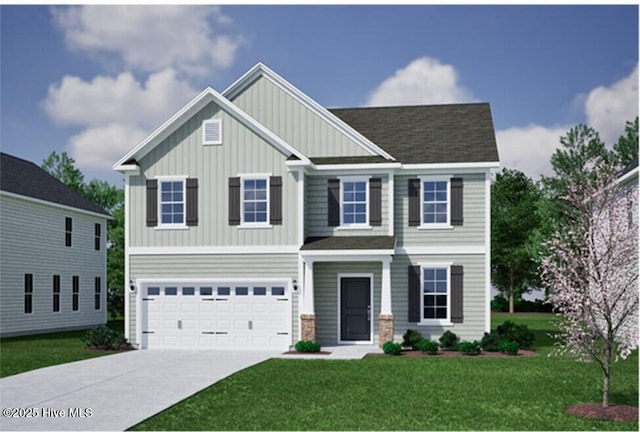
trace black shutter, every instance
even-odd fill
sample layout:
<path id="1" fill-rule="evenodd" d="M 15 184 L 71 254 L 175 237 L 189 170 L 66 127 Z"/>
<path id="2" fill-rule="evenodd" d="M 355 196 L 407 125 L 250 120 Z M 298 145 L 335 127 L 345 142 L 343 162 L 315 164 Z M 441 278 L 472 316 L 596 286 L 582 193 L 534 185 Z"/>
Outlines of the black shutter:
<path id="1" fill-rule="evenodd" d="M 269 202 L 270 210 L 270 225 L 282 225 L 282 176 L 271 176 L 269 182 L 270 180 L 270 204 Z"/>
<path id="2" fill-rule="evenodd" d="M 463 323 L 463 266 L 457 265 L 453 265 L 451 268 L 451 322 L 456 323 Z"/>
<path id="3" fill-rule="evenodd" d="M 382 222 L 382 204 L 381 202 L 382 198 L 381 183 L 382 183 L 380 178 L 371 178 L 369 181 L 369 202 L 370 208 L 369 221 L 371 226 L 381 226 Z"/>
<path id="4" fill-rule="evenodd" d="M 158 225 L 158 184 L 157 180 L 146 180 L 147 208 L 146 210 L 147 214 L 147 227 L 154 227 Z"/>
<path id="5" fill-rule="evenodd" d="M 241 208 L 240 193 L 240 177 L 229 177 L 229 225 L 240 225 L 241 218 L 240 215 Z"/>
<path id="6" fill-rule="evenodd" d="M 416 323 L 420 321 L 420 294 L 421 290 L 420 283 L 420 266 L 408 266 L 408 321 L 412 323 Z"/>
<path id="7" fill-rule="evenodd" d="M 419 226 L 421 222 L 420 211 L 421 204 L 420 193 L 420 180 L 416 178 L 414 179 L 408 179 L 408 192 L 409 208 L 408 210 L 409 226 Z"/>
<path id="8" fill-rule="evenodd" d="M 340 183 L 339 179 L 328 179 L 328 226 L 340 226 Z"/>
<path id="9" fill-rule="evenodd" d="M 463 178 L 455 178 L 451 178 L 450 186 L 451 192 L 451 225 L 456 226 L 463 226 Z"/>
<path id="10" fill-rule="evenodd" d="M 186 181 L 186 226 L 198 226 L 198 182 L 197 178 L 188 178 Z"/>

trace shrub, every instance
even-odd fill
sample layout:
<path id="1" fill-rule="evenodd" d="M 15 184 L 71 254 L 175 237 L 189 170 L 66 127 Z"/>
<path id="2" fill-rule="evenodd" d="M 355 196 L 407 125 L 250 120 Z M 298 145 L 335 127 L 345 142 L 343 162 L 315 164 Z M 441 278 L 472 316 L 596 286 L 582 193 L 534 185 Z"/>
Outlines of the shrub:
<path id="1" fill-rule="evenodd" d="M 500 294 L 499 294 L 495 296 L 491 302 L 491 310 L 495 312 L 508 312 L 509 308 L 509 303 L 507 299 L 505 298 Z"/>
<path id="2" fill-rule="evenodd" d="M 440 346 L 443 350 L 456 350 L 458 346 L 459 339 L 456 334 L 448 330 L 439 338 Z"/>
<path id="3" fill-rule="evenodd" d="M 420 342 L 418 347 L 420 351 L 425 352 L 430 355 L 433 355 L 438 353 L 438 344 L 439 343 L 424 339 Z"/>
<path id="4" fill-rule="evenodd" d="M 321 348 L 321 344 L 319 342 L 313 341 L 301 341 L 303 340 L 299 341 L 295 344 L 295 349 L 297 352 L 306 353 L 313 353 L 320 352 Z"/>
<path id="5" fill-rule="evenodd" d="M 404 347 L 409 347 L 413 350 L 418 350 L 420 342 L 423 340 L 423 337 L 419 331 L 408 329 L 403 336 L 403 340 L 402 345 Z"/>
<path id="6" fill-rule="evenodd" d="M 401 351 L 402 351 L 402 347 L 400 343 L 394 343 L 393 341 L 389 341 L 383 344 L 383 351 L 385 354 L 392 355 L 400 355 Z"/>
<path id="7" fill-rule="evenodd" d="M 519 347 L 517 342 L 510 341 L 506 340 L 504 340 L 499 343 L 499 351 L 503 353 L 505 353 L 509 355 L 517 355 Z"/>
<path id="8" fill-rule="evenodd" d="M 86 348 L 93 348 L 105 350 L 122 350 L 132 348 L 126 340 L 123 334 L 104 326 L 105 325 L 87 331 L 84 336 L 81 337 L 82 342 L 84 342 Z"/>
<path id="9" fill-rule="evenodd" d="M 504 323 L 497 327 L 497 333 L 501 340 L 516 342 L 520 348 L 527 349 L 531 347 L 535 339 L 534 335 L 525 324 L 517 324 L 507 319 Z"/>
<path id="10" fill-rule="evenodd" d="M 469 355 L 473 356 L 481 354 L 480 353 L 480 343 L 477 341 L 470 342 L 466 341 L 463 341 L 459 343 L 458 347 L 460 352 L 464 355 Z"/>
<path id="11" fill-rule="evenodd" d="M 492 331 L 493 332 L 487 333 L 485 332 L 480 342 L 480 347 L 481 345 L 482 350 L 490 352 L 495 352 L 499 351 L 498 346 L 501 340 L 500 336 Z"/>

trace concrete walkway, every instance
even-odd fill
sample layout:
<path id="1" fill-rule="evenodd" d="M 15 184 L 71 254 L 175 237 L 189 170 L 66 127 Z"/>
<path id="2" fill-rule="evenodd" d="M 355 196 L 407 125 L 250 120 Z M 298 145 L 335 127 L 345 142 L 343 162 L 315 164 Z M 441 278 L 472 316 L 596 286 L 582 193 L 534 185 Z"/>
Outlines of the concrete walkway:
<path id="1" fill-rule="evenodd" d="M 3 410 L 3 415 L 0 419 L 0 431 L 16 430 L 124 430 L 184 399 L 222 379 L 243 369 L 279 355 L 278 352 L 231 351 L 176 351 L 142 350 L 107 356 L 45 368 L 0 379 L 0 406 Z M 21 415 L 22 418 L 7 417 L 7 413 Z M 20 407 L 26 410 L 16 412 Z"/>

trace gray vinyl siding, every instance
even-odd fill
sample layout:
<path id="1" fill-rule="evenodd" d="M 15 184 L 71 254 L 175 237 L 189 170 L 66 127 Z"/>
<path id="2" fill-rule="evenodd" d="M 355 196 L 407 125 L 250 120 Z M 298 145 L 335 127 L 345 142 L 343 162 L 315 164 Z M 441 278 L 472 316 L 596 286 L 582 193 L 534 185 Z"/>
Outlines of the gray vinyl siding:
<path id="1" fill-rule="evenodd" d="M 314 301 L 317 324 L 317 336 L 320 342 L 325 345 L 335 345 L 338 341 L 338 316 L 339 312 L 338 303 L 338 274 L 349 273 L 373 273 L 373 280 L 374 284 L 372 309 L 373 323 L 374 343 L 378 344 L 378 316 L 380 312 L 380 302 L 381 284 L 382 264 L 378 262 L 315 262 L 314 267 Z"/>
<path id="2" fill-rule="evenodd" d="M 484 332 L 486 313 L 485 307 L 486 301 L 485 266 L 485 257 L 481 254 L 476 255 L 395 255 L 391 267 L 392 305 L 392 310 L 394 317 L 394 332 L 396 341 L 402 341 L 402 336 L 407 329 L 412 329 L 420 331 L 424 338 L 437 340 L 446 330 L 450 330 L 458 335 L 461 340 L 480 340 Z M 463 323 L 444 327 L 440 326 L 426 326 L 408 322 L 408 266 L 434 262 L 454 263 L 452 264 L 464 266 L 463 289 L 463 311 L 464 319 Z"/>
<path id="3" fill-rule="evenodd" d="M 352 156 L 369 155 L 371 154 L 319 116 L 292 97 L 268 79 L 261 77 L 255 81 L 240 94 L 233 99 L 234 103 L 291 145 L 309 157 L 338 156 Z"/>
<path id="4" fill-rule="evenodd" d="M 134 255 L 130 257 L 130 278 L 134 281 L 142 278 L 167 279 L 194 278 L 255 278 L 264 277 L 269 278 L 298 279 L 298 254 L 278 254 L 274 255 L 262 254 L 235 254 L 233 255 L 164 255 L 160 256 L 148 255 Z M 130 343 L 136 343 L 136 294 L 129 294 L 129 317 Z M 293 338 L 294 344 L 298 339 L 298 293 L 292 293 L 292 312 Z"/>
<path id="5" fill-rule="evenodd" d="M 48 205 L 3 195 L 0 199 L 0 333 L 3 337 L 22 334 L 41 333 L 69 329 L 94 327 L 106 323 L 106 219 Z M 33 274 L 33 314 L 24 314 L 24 286 L 25 274 Z M 79 311 L 72 311 L 72 276 L 80 276 Z M 60 312 L 53 312 L 53 275 L 60 275 Z M 94 307 L 94 277 L 101 277 L 101 308 L 97 312 Z M 65 217 L 72 217 L 72 247 L 65 247 Z M 95 251 L 95 223 L 101 223 L 101 249 Z"/>
<path id="6" fill-rule="evenodd" d="M 420 229 L 416 227 L 408 227 L 408 179 L 419 177 L 415 175 L 406 175 L 396 176 L 394 185 L 395 193 L 394 228 L 398 246 L 422 246 L 426 245 L 433 246 L 441 245 L 452 246 L 479 246 L 485 244 L 485 179 L 484 174 L 454 175 L 463 178 L 463 213 L 464 221 L 462 226 L 457 226 L 451 229 Z"/>
<path id="7" fill-rule="evenodd" d="M 298 204 L 295 174 L 287 171 L 285 163 L 287 157 L 216 105 L 211 102 L 139 161 L 141 175 L 131 177 L 129 206 L 130 224 L 130 247 L 165 247 L 289 245 L 297 244 Z M 269 174 L 282 177 L 282 209 L 283 223 L 269 228 L 249 229 L 228 225 L 228 178 L 251 173 L 260 174 Z M 198 196 L 199 218 L 198 225 L 182 229 L 165 230 L 146 226 L 146 180 L 157 176 L 186 176 L 198 179 Z M 202 121 L 211 118 L 222 120 L 222 145 L 202 145 Z"/>
<path id="8" fill-rule="evenodd" d="M 388 235 L 389 224 L 388 215 L 388 175 L 376 175 L 374 174 L 370 177 L 378 177 L 382 179 L 381 204 L 382 224 L 368 229 L 341 229 L 337 227 L 328 226 L 328 217 L 327 180 L 337 176 L 310 176 L 306 177 L 305 191 L 305 236 L 335 236 Z"/>

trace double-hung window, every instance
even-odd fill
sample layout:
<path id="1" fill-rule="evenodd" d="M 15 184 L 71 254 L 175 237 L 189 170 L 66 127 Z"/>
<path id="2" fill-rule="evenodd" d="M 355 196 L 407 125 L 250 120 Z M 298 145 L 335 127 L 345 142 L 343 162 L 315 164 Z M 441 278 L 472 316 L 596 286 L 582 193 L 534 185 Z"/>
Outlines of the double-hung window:
<path id="1" fill-rule="evenodd" d="M 449 186 L 450 178 L 446 177 L 421 177 L 421 225 L 426 227 L 435 226 L 450 226 L 450 205 Z"/>
<path id="2" fill-rule="evenodd" d="M 160 180 L 159 182 L 159 198 L 160 226 L 185 226 L 185 180 Z"/>
<path id="3" fill-rule="evenodd" d="M 251 225 L 269 225 L 269 182 L 268 177 L 256 178 L 242 177 L 242 224 Z"/>
<path id="4" fill-rule="evenodd" d="M 369 194 L 368 179 L 345 178 L 341 180 L 341 226 L 349 227 L 352 226 L 369 226 Z"/>
<path id="5" fill-rule="evenodd" d="M 422 293 L 421 297 L 422 303 L 422 310 L 421 322 L 428 324 L 450 324 L 450 265 L 439 265 L 424 265 L 421 267 L 422 271 L 422 281 L 421 279 Z"/>

